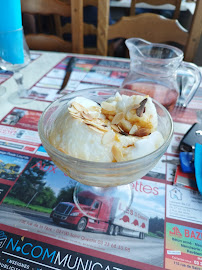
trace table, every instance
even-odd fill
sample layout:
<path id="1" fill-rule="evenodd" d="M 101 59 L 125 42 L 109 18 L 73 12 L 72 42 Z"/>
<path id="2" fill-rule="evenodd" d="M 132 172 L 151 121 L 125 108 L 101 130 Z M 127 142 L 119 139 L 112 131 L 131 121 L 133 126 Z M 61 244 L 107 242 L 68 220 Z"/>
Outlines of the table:
<path id="1" fill-rule="evenodd" d="M 37 130 L 37 123 L 41 113 L 51 101 L 58 97 L 57 90 L 60 86 L 64 75 L 65 65 L 71 54 L 48 52 L 39 52 L 39 56 L 28 66 L 23 70 L 25 86 L 30 89 L 30 98 L 39 99 L 20 107 L 15 106 L 7 102 L 8 96 L 17 88 L 12 76 L 2 84 L 7 88 L 7 93 L 0 98 L 0 199 L 1 203 L 0 208 L 0 269 L 71 269 L 84 269 L 89 270 L 102 269 L 202 269 L 202 218 L 201 211 L 202 198 L 197 191 L 173 184 L 176 167 L 172 160 L 178 160 L 179 156 L 177 148 L 183 135 L 197 119 L 202 119 L 202 85 L 198 90 L 195 97 L 186 110 L 180 110 L 176 109 L 173 113 L 175 131 L 172 142 L 167 151 L 155 168 L 144 177 L 132 184 L 135 199 L 135 208 L 136 222 L 142 218 L 149 218 L 149 233 L 140 234 L 136 226 L 136 232 L 125 231 L 122 235 L 111 235 L 98 231 L 77 231 L 73 228 L 63 224 L 54 224 L 50 214 L 57 203 L 62 200 L 71 201 L 71 192 L 76 182 L 62 173 L 51 161 L 41 145 Z M 105 83 L 112 86 L 120 85 L 129 68 L 129 60 L 117 58 L 77 55 L 77 65 L 65 90 L 67 92 Z M 187 176 L 178 174 L 179 178 L 187 179 Z M 100 223 L 93 225 L 95 229 Z"/>

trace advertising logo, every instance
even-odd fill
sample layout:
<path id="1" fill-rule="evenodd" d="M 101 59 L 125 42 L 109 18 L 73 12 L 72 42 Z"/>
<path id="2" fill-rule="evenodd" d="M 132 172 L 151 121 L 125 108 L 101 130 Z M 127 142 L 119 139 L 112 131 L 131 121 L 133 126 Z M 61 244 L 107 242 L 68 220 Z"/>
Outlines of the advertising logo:
<path id="1" fill-rule="evenodd" d="M 177 226 L 176 226 L 172 228 L 172 231 L 169 231 L 169 235 L 179 237 L 177 238 L 182 238 L 182 234 L 181 233 Z"/>
<path id="2" fill-rule="evenodd" d="M 182 200 L 182 194 L 179 189 L 175 188 L 171 189 L 173 190 L 170 190 L 170 196 L 172 199 L 181 200 Z"/>
<path id="3" fill-rule="evenodd" d="M 0 231 L 0 248 L 2 248 L 5 243 L 7 239 L 7 237 L 3 231 Z"/>

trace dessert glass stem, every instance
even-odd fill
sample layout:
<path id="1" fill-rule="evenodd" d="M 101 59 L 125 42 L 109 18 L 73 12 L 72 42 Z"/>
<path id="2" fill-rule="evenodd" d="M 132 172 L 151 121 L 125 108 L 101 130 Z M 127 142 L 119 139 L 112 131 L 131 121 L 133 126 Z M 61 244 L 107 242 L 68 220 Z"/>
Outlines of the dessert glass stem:
<path id="1" fill-rule="evenodd" d="M 124 213 L 129 209 L 133 201 L 133 192 L 132 185 L 130 184 L 113 187 L 105 187 L 107 188 L 93 186 L 89 186 L 82 184 L 78 182 L 75 186 L 73 196 L 74 202 L 79 210 L 87 217 L 96 220 L 100 220 L 97 215 L 97 212 L 99 212 L 105 208 L 105 210 L 111 205 L 112 209 L 113 209 L 111 213 L 106 213 L 105 219 L 112 220 L 123 217 Z M 109 215 L 109 217 L 106 216 Z"/>
<path id="2" fill-rule="evenodd" d="M 30 99 L 25 98 L 28 97 L 28 91 L 24 86 L 23 81 L 23 77 L 22 73 L 18 70 L 16 70 L 13 75 L 13 76 L 18 87 L 17 91 L 12 94 L 8 97 L 8 101 L 13 104 L 26 104 L 32 102 L 32 100 Z"/>
<path id="3" fill-rule="evenodd" d="M 27 91 L 25 89 L 23 82 L 23 77 L 22 73 L 21 73 L 18 71 L 14 72 L 14 75 L 13 75 L 18 87 L 17 91 L 20 98 L 21 97 L 26 97 L 27 95 Z"/>
<path id="4" fill-rule="evenodd" d="M 6 92 L 6 88 L 5 87 L 0 85 L 0 96 L 1 96 Z"/>

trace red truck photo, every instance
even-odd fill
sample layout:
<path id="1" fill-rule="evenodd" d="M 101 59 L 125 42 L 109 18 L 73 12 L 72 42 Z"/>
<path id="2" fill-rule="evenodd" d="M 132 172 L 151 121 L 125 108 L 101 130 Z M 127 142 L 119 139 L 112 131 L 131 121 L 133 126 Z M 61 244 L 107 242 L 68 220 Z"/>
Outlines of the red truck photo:
<path id="1" fill-rule="evenodd" d="M 104 197 L 96 195 L 88 191 L 89 192 L 81 192 L 78 196 L 80 204 L 87 214 L 86 215 L 82 212 L 79 209 L 74 203 L 70 202 L 60 202 L 52 211 L 50 216 L 55 224 L 64 223 L 72 225 L 74 228 L 79 231 L 87 230 L 107 233 L 110 235 L 119 235 L 135 236 L 143 239 L 148 232 L 149 224 L 149 218 L 140 212 L 135 209 L 132 204 L 127 210 L 128 211 L 123 212 L 124 207 L 124 203 L 120 199 L 116 198 Z"/>

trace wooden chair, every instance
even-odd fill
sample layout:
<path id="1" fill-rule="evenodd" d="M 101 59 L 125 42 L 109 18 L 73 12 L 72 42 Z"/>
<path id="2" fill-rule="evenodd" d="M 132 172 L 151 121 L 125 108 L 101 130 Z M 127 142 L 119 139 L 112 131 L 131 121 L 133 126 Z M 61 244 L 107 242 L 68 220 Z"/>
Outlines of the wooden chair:
<path id="1" fill-rule="evenodd" d="M 193 16 L 191 27 L 189 31 L 182 27 L 177 20 L 172 19 L 168 19 L 162 16 L 156 14 L 150 13 L 145 13 L 134 16 L 123 17 L 116 23 L 105 28 L 105 32 L 102 36 L 107 36 L 101 55 L 107 55 L 108 49 L 108 41 L 117 38 L 128 38 L 135 37 L 142 38 L 151 42 L 159 43 L 174 42 L 184 46 L 184 60 L 192 62 L 195 54 L 198 47 L 202 31 L 202 0 L 197 0 L 196 5 L 195 12 Z"/>
<path id="2" fill-rule="evenodd" d="M 62 16 L 71 16 L 71 23 L 72 41 L 70 42 L 66 41 L 59 37 L 54 35 L 50 35 L 39 33 L 41 34 L 28 34 L 25 36 L 28 45 L 30 49 L 36 50 L 57 51 L 64 52 L 83 53 L 83 14 L 82 10 L 83 6 L 82 0 L 70 0 L 69 4 L 62 2 L 58 0 L 21 0 L 22 9 L 22 13 L 38 15 L 38 14 L 43 15 L 53 15 L 51 14 Z"/>
<path id="3" fill-rule="evenodd" d="M 130 16 L 135 15 L 136 5 L 138 3 L 146 3 L 151 5 L 156 6 L 167 4 L 170 4 L 176 7 L 175 8 L 173 15 L 173 19 L 177 19 L 179 18 L 181 2 L 183 0 L 131 0 L 130 12 Z"/>
<path id="4" fill-rule="evenodd" d="M 107 37 L 106 34 L 106 30 L 108 26 L 109 20 L 109 0 L 83 0 L 83 8 L 88 6 L 92 6 L 97 8 L 97 26 L 90 24 L 82 22 L 83 24 L 83 35 L 86 36 L 95 36 L 96 38 L 96 47 L 84 47 L 84 53 L 87 54 L 91 54 L 98 55 L 102 54 L 102 53 L 104 49 L 104 43 Z M 63 25 L 61 24 L 61 20 L 60 16 L 56 15 L 57 16 L 54 16 L 56 28 L 56 32 L 58 36 L 60 36 L 62 39 L 65 33 L 69 33 L 69 34 L 73 33 L 71 27 L 70 23 L 67 23 Z M 63 2 L 67 3 L 70 1 L 68 0 L 62 0 Z"/>
<path id="5" fill-rule="evenodd" d="M 108 26 L 109 22 L 109 0 L 84 0 L 84 7 L 89 5 L 97 7 L 97 27 L 91 24 L 84 23 L 84 36 L 91 35 L 95 35 L 96 37 L 96 42 L 97 46 L 94 48 L 84 48 L 84 52 L 87 54 L 95 54 L 100 55 L 103 50 L 105 45 L 105 41 L 107 37 L 106 34 L 106 27 Z"/>

